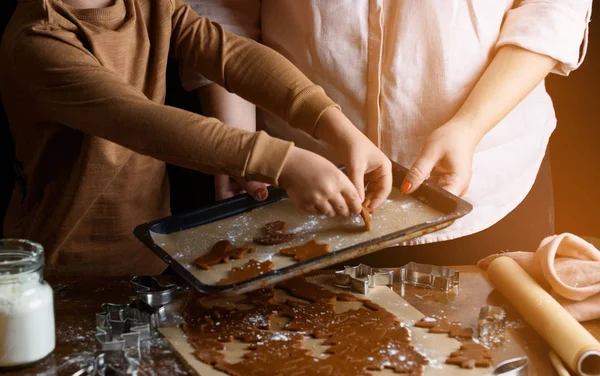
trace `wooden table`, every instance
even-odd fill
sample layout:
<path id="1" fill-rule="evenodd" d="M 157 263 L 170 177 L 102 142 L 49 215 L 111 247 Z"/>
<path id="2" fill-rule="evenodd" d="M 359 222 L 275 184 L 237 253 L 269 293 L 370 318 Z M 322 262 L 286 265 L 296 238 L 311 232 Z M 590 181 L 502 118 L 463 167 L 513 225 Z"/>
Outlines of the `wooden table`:
<path id="1" fill-rule="evenodd" d="M 129 301 L 131 293 L 129 278 L 111 279 L 96 279 L 76 278 L 64 279 L 47 277 L 55 292 L 55 302 L 57 337 L 57 346 L 53 354 L 41 362 L 31 367 L 18 371 L 3 373 L 3 375 L 71 375 L 86 361 L 90 359 L 95 349 L 95 313 L 99 312 L 101 304 L 105 302 L 124 303 Z M 460 267 L 460 290 L 458 295 L 449 295 L 445 293 L 408 287 L 402 292 L 399 285 L 393 288 L 410 303 L 425 315 L 444 314 L 452 320 L 461 321 L 464 325 L 475 328 L 479 311 L 482 306 L 488 304 L 498 305 L 505 308 L 512 338 L 494 351 L 495 362 L 525 354 L 530 358 L 529 375 L 556 375 L 548 359 L 549 348 L 541 338 L 527 325 L 504 299 L 492 287 L 481 270 L 473 266 Z M 185 364 L 180 361 L 165 341 L 158 336 L 142 346 L 141 353 L 142 364 L 141 375 L 192 375 Z M 596 338 L 600 338 L 600 319 L 583 324 Z"/>

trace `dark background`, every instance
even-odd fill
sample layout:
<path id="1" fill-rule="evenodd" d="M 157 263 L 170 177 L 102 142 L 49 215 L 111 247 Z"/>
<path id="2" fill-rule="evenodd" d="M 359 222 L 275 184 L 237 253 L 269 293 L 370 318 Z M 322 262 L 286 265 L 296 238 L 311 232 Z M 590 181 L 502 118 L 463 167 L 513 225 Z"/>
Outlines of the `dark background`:
<path id="1" fill-rule="evenodd" d="M 552 75 L 547 79 L 547 86 L 554 103 L 558 122 L 557 128 L 551 139 L 550 151 L 556 210 L 556 233 L 571 232 L 581 236 L 592 236 L 600 238 L 600 130 L 598 122 L 600 115 L 600 70 L 600 21 L 590 23 L 589 45 L 586 58 L 580 68 L 567 77 Z M 593 6 L 592 14 L 600 12 L 600 6 L 597 1 Z"/>
<path id="2" fill-rule="evenodd" d="M 586 59 L 580 68 L 568 77 L 552 75 L 548 80 L 548 89 L 554 101 L 558 120 L 558 127 L 551 139 L 550 150 L 556 208 L 556 233 L 571 232 L 581 236 L 589 236 L 600 237 L 600 170 L 598 166 L 600 159 L 600 129 L 596 120 L 600 115 L 600 106 L 598 90 L 600 86 L 599 62 L 600 56 L 600 24 L 592 22 L 590 29 L 590 40 Z M 12 158 L 12 143 L 3 109 L 0 102 L 0 221 L 3 217 L 14 182 L 14 164 Z M 12 13 L 13 0 L 0 0 L 0 25 L 5 25 L 7 15 Z M 597 2 L 594 6 L 595 12 L 600 12 L 600 7 Z M 0 238 L 2 234 L 0 225 Z"/>
<path id="3" fill-rule="evenodd" d="M 2 224 L 4 216 L 12 190 L 14 182 L 14 161 L 13 156 L 14 152 L 12 140 L 2 102 L 0 100 L 0 239 L 3 235 Z M 10 16 L 13 12 L 17 0 L 0 0 L 0 35 L 2 34 Z"/>

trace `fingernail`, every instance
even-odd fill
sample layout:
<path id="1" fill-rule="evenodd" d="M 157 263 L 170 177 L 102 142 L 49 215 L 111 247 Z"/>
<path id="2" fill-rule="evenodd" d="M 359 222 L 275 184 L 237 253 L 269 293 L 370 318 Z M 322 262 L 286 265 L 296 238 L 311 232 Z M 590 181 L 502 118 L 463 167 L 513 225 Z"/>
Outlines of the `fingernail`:
<path id="1" fill-rule="evenodd" d="M 409 193 L 412 188 L 412 182 L 405 180 L 402 184 L 402 185 L 400 189 L 401 193 L 407 194 L 408 193 Z"/>
<path id="2" fill-rule="evenodd" d="M 253 196 L 255 200 L 260 201 L 264 201 L 267 197 L 268 193 L 266 189 L 264 188 L 260 188 L 256 190 L 255 189 Z"/>

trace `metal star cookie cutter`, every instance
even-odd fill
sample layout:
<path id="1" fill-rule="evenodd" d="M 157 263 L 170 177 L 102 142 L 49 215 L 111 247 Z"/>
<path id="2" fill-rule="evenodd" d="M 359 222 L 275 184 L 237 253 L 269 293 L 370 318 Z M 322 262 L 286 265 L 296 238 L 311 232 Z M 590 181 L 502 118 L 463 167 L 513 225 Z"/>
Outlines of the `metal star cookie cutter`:
<path id="1" fill-rule="evenodd" d="M 166 312 L 165 305 L 173 301 L 176 293 L 176 286 L 172 284 L 162 284 L 154 276 L 135 276 L 131 282 L 137 297 L 129 304 L 118 304 L 106 303 L 102 305 L 103 312 L 96 314 L 96 338 L 100 348 L 106 351 L 122 350 L 134 347 L 139 348 L 140 341 L 149 339 L 152 331 L 159 327 L 161 322 L 166 319 Z"/>
<path id="2" fill-rule="evenodd" d="M 388 286 L 393 284 L 393 278 L 394 272 L 391 270 L 377 268 L 373 268 L 367 265 L 361 264 L 357 266 L 344 266 L 344 270 L 336 271 L 335 274 L 335 285 L 344 288 L 350 288 L 355 291 L 364 294 L 368 294 L 371 288 L 378 286 L 386 285 Z"/>
<path id="3" fill-rule="evenodd" d="M 151 331 L 150 316 L 140 311 L 134 306 L 135 302 L 128 305 L 106 303 L 102 305 L 103 313 L 96 313 L 96 340 L 101 350 L 106 351 L 111 351 L 124 350 L 130 348 L 139 348 L 141 341 L 150 338 Z"/>
<path id="4" fill-rule="evenodd" d="M 417 287 L 445 291 L 449 291 L 459 287 L 459 271 L 448 267 L 425 264 L 421 264 L 410 262 L 399 269 L 399 274 L 400 282 L 403 284 L 410 284 Z"/>
<path id="5" fill-rule="evenodd" d="M 504 310 L 500 307 L 490 305 L 486 305 L 481 308 L 478 320 L 478 327 L 479 337 L 481 344 L 489 348 L 493 347 L 504 340 L 504 334 L 506 314 Z"/>

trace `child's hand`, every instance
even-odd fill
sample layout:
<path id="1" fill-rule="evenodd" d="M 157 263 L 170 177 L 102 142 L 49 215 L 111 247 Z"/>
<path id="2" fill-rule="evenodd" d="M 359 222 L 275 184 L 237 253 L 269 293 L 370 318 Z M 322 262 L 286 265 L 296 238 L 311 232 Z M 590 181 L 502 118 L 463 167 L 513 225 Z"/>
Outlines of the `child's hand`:
<path id="1" fill-rule="evenodd" d="M 391 191 L 392 185 L 391 161 L 366 137 L 361 132 L 359 137 L 341 152 L 349 177 L 356 188 L 362 201 L 369 199 L 370 203 L 369 207 L 375 209 L 386 200 Z M 365 184 L 368 184 L 367 191 L 365 194 Z"/>
<path id="2" fill-rule="evenodd" d="M 386 200 L 391 191 L 392 185 L 392 173 L 390 160 L 361 132 L 357 129 L 343 113 L 333 107 L 324 112 L 319 121 L 315 134 L 319 138 L 327 142 L 336 155 L 346 167 L 348 174 L 358 193 L 362 202 L 365 198 L 364 186 L 368 183 L 368 191 L 366 195 L 370 200 L 370 208 L 374 209 Z"/>
<path id="3" fill-rule="evenodd" d="M 458 196 L 462 196 L 467 192 L 471 177 L 474 152 L 480 138 L 469 125 L 460 121 L 450 121 L 434 131 L 428 136 L 420 155 L 409 171 L 401 187 L 402 193 L 413 193 L 430 175 L 432 181 L 448 191 Z"/>
<path id="4" fill-rule="evenodd" d="M 215 177 L 215 195 L 216 201 L 224 200 L 247 192 L 257 201 L 264 201 L 268 196 L 268 185 L 264 183 L 253 181 L 246 182 L 242 179 L 233 178 L 227 175 L 217 174 Z"/>
<path id="5" fill-rule="evenodd" d="M 344 173 L 326 159 L 314 153 L 299 148 L 293 147 L 289 153 L 279 178 L 280 186 L 285 189 L 289 197 L 301 208 L 310 212 L 324 214 L 332 217 L 336 215 L 347 216 L 351 213 L 359 214 L 362 202 L 355 187 Z"/>

